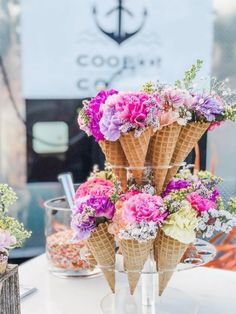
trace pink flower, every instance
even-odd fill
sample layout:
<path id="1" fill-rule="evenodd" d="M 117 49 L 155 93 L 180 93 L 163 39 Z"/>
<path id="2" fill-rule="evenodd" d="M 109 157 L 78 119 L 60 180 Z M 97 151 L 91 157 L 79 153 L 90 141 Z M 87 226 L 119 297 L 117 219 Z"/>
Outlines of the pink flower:
<path id="1" fill-rule="evenodd" d="M 196 192 L 189 193 L 186 197 L 187 200 L 191 205 L 197 212 L 207 211 L 212 208 L 216 209 L 217 208 L 216 204 L 212 201 L 208 199 L 206 199 L 201 196 Z"/>
<path id="2" fill-rule="evenodd" d="M 9 231 L 0 229 L 0 251 L 5 249 L 9 249 L 14 246 L 15 246 L 16 242 L 16 239 L 13 235 L 12 237 Z"/>
<path id="3" fill-rule="evenodd" d="M 117 118 L 121 120 L 121 121 L 128 122 L 134 125 L 134 126 L 144 128 L 145 126 L 145 120 L 148 114 L 146 100 L 147 102 L 148 96 L 148 95 L 144 93 L 140 92 L 122 92 L 117 95 L 118 97 L 112 99 L 112 101 L 116 100 L 114 104 L 117 112 Z M 110 102 L 109 105 L 110 107 Z"/>
<path id="4" fill-rule="evenodd" d="M 179 107 L 184 106 L 190 108 L 192 104 L 192 96 L 187 92 L 183 91 L 179 89 L 175 89 L 168 87 L 161 91 L 161 99 L 162 99 L 164 103 L 168 103 L 170 106 Z"/>
<path id="5" fill-rule="evenodd" d="M 112 181 L 96 177 L 91 177 L 84 183 L 80 185 L 76 192 L 75 196 L 75 200 L 81 197 L 83 197 L 87 195 L 94 196 L 108 196 L 113 192 L 114 186 L 112 182 Z"/>
<path id="6" fill-rule="evenodd" d="M 166 210 L 163 206 L 163 199 L 159 196 L 153 196 L 149 194 L 143 193 L 138 194 L 131 197 L 123 203 L 122 210 L 122 218 L 127 222 L 135 223 L 143 221 L 151 222 L 151 221 L 155 222 L 159 222 L 163 221 L 167 214 Z"/>
<path id="7" fill-rule="evenodd" d="M 217 127 L 221 125 L 223 121 L 213 121 L 215 122 L 211 122 L 208 128 L 208 131 L 212 131 L 213 130 Z"/>
<path id="8" fill-rule="evenodd" d="M 158 119 L 159 119 L 160 127 L 161 128 L 165 126 L 167 126 L 175 122 L 176 122 L 179 117 L 179 116 L 178 112 L 170 110 L 169 111 L 160 113 Z"/>

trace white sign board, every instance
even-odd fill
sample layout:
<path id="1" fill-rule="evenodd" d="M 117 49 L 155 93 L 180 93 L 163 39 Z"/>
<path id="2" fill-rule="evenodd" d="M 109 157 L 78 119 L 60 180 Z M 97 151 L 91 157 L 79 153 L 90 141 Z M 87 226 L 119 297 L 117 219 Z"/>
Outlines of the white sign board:
<path id="1" fill-rule="evenodd" d="M 101 87 L 114 87 L 125 90 L 139 88 L 144 81 L 160 79 L 171 82 L 182 77 L 184 70 L 199 58 L 205 61 L 203 74 L 210 74 L 211 52 L 213 36 L 212 0 L 85 0 L 22 0 L 22 54 L 23 94 L 25 98 L 32 99 L 52 98 L 56 99 L 71 98 L 81 98 L 91 96 Z"/>

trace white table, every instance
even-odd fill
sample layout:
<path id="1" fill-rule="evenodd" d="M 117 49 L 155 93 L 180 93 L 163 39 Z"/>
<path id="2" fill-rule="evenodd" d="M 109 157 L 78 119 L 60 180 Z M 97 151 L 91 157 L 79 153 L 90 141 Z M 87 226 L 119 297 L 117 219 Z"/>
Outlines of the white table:
<path id="1" fill-rule="evenodd" d="M 102 276 L 91 278 L 62 279 L 51 275 L 47 269 L 47 263 L 45 255 L 42 255 L 20 266 L 20 283 L 38 288 L 38 291 L 22 300 L 22 314 L 101 314 L 100 305 L 101 299 L 110 292 L 106 283 Z M 169 284 L 172 287 L 181 290 L 198 299 L 200 306 L 198 314 L 236 314 L 236 272 L 205 268 L 202 267 L 175 273 Z M 117 287 L 126 286 L 126 279 L 123 274 L 117 274 Z M 175 314 L 181 314 L 181 309 L 176 309 Z"/>

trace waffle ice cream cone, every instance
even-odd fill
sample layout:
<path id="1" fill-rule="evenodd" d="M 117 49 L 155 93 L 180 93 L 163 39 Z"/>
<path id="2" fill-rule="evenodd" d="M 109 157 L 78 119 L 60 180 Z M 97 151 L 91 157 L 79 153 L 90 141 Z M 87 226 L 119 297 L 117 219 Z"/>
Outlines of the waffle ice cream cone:
<path id="1" fill-rule="evenodd" d="M 189 123 L 185 126 L 183 126 L 180 132 L 171 160 L 171 164 L 174 165 L 173 167 L 168 170 L 165 180 L 165 186 L 177 172 L 179 167 L 174 164 L 178 164 L 184 161 L 191 151 L 195 145 L 201 138 L 209 126 L 209 123 L 205 123 L 191 122 L 193 123 Z"/>
<path id="2" fill-rule="evenodd" d="M 119 242 L 121 249 L 124 261 L 123 260 L 124 266 L 125 271 L 126 269 L 129 285 L 129 287 L 131 295 L 133 295 L 141 274 L 141 272 L 145 263 L 147 259 L 153 244 L 153 240 L 149 240 L 145 242 L 139 242 L 136 240 L 132 240 L 120 239 Z"/>
<path id="3" fill-rule="evenodd" d="M 134 136 L 134 131 L 129 132 L 126 134 L 122 134 L 120 138 L 120 142 L 122 146 L 124 152 L 130 168 L 131 168 L 132 173 L 137 184 L 141 184 L 143 171 L 142 167 L 144 167 L 150 139 L 153 132 L 151 127 L 147 127 L 141 134 L 138 138 Z"/>
<path id="4" fill-rule="evenodd" d="M 94 269 L 97 264 L 96 260 L 90 250 L 88 250 L 85 255 L 85 259 L 89 266 L 89 269 L 92 270 Z"/>
<path id="5" fill-rule="evenodd" d="M 125 191 L 127 186 L 127 175 L 125 167 L 128 165 L 126 158 L 119 140 L 115 141 L 111 141 L 103 140 L 105 141 L 100 141 L 99 144 L 105 156 L 106 161 L 110 163 L 111 164 L 113 173 L 114 173 L 120 182 L 122 190 Z"/>
<path id="6" fill-rule="evenodd" d="M 108 223 L 100 223 L 97 227 L 91 234 L 87 240 L 87 245 L 88 247 L 102 271 L 113 293 L 115 293 L 115 271 L 114 273 L 115 267 L 115 245 L 114 236 L 108 233 Z"/>
<path id="7" fill-rule="evenodd" d="M 5 273 L 7 267 L 8 261 L 7 259 L 0 262 L 0 275 Z"/>
<path id="8" fill-rule="evenodd" d="M 175 122 L 171 125 L 165 126 L 160 130 L 157 131 L 152 137 L 149 145 L 148 152 L 148 160 L 150 161 L 153 173 L 153 177 L 156 191 L 157 195 L 161 193 L 165 180 L 168 169 L 179 135 L 181 128 L 181 126 Z"/>
<path id="9" fill-rule="evenodd" d="M 168 283 L 172 276 L 176 267 L 179 263 L 188 246 L 189 245 L 180 242 L 168 236 L 166 236 L 164 232 L 160 229 L 154 243 L 154 250 L 157 255 L 155 259 L 157 262 L 157 266 L 159 281 L 159 295 L 161 296 Z"/>

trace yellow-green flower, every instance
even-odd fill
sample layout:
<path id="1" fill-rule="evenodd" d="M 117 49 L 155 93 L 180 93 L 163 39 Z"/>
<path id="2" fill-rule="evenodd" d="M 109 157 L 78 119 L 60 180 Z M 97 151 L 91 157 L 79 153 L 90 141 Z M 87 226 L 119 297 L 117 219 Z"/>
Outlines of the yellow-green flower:
<path id="1" fill-rule="evenodd" d="M 196 235 L 195 231 L 198 223 L 197 215 L 195 211 L 187 201 L 183 201 L 182 203 L 182 207 L 176 212 L 168 216 L 163 223 L 162 229 L 166 235 L 179 241 L 180 242 L 187 244 L 191 243 L 195 239 Z"/>

